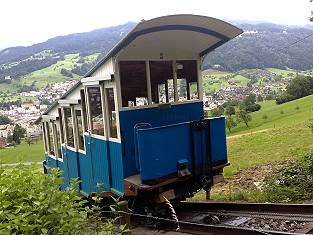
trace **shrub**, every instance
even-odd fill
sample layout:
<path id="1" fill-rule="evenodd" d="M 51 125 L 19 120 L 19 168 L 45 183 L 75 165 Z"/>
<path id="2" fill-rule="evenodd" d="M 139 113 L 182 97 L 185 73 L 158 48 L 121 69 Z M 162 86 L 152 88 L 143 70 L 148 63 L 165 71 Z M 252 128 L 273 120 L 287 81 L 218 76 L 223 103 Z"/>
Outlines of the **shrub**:
<path id="1" fill-rule="evenodd" d="M 282 104 L 293 100 L 296 99 L 295 97 L 287 93 L 285 93 L 280 96 L 276 98 L 276 104 Z"/>
<path id="2" fill-rule="evenodd" d="M 51 175 L 45 175 L 35 171 L 33 166 L 19 165 L 11 169 L 1 170 L 0 175 L 1 179 L 0 184 L 0 234 L 85 234 L 88 223 L 91 223 L 91 219 L 95 218 L 88 215 L 95 215 L 94 205 L 90 210 L 87 206 L 87 201 L 80 198 L 74 188 L 78 184 L 74 180 L 71 187 L 63 192 L 59 190 L 63 180 L 60 176 L 61 172 L 55 169 L 49 169 Z M 108 229 L 108 223 L 102 225 Z"/>
<path id="3" fill-rule="evenodd" d="M 255 112 L 261 109 L 261 105 L 259 104 L 252 104 L 247 106 L 246 105 L 245 109 L 248 113 L 251 112 Z"/>
<path id="4" fill-rule="evenodd" d="M 295 162 L 291 163 L 287 166 L 281 169 L 276 171 L 270 176 L 265 179 L 264 184 L 264 192 L 268 201 L 273 202 L 285 202 L 294 201 L 313 200 L 313 189 L 312 191 L 313 183 L 313 154 L 310 154 L 302 159 Z"/>
<path id="5" fill-rule="evenodd" d="M 63 68 L 62 68 L 60 72 L 61 74 L 67 77 L 72 78 L 73 78 L 73 76 L 71 72 Z"/>

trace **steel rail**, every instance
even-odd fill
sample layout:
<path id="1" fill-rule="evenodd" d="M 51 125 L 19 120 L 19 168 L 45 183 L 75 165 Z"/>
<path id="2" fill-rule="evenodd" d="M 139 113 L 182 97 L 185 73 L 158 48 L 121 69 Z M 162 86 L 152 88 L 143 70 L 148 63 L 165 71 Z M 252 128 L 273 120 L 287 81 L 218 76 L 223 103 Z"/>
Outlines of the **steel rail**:
<path id="1" fill-rule="evenodd" d="M 223 235 L 265 235 L 263 234 L 272 235 L 301 235 L 297 233 L 284 232 L 278 231 L 273 231 L 258 229 L 254 229 L 238 227 L 221 225 L 212 225 L 196 223 L 181 221 L 178 222 L 174 220 L 163 218 L 138 214 L 130 213 L 131 219 L 147 219 L 162 223 L 162 227 L 158 228 L 160 229 L 172 231 L 176 231 L 179 226 L 179 232 L 189 233 L 193 234 L 202 235 L 207 234 L 218 235 L 216 234 Z"/>
<path id="2" fill-rule="evenodd" d="M 216 211 L 221 211 L 228 212 L 226 211 L 247 212 L 265 213 L 280 214 L 284 214 L 300 216 L 308 217 L 313 216 L 313 204 L 296 204 L 264 203 L 248 203 L 226 202 L 181 202 L 177 210 L 190 211 L 195 210 L 199 212 Z"/>

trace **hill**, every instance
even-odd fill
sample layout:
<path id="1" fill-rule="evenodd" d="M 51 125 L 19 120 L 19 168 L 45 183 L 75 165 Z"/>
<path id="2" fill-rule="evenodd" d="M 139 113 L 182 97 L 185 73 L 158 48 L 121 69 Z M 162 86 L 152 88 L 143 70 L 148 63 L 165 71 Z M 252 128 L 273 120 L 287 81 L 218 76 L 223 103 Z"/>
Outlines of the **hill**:
<path id="1" fill-rule="evenodd" d="M 252 120 L 249 124 L 249 129 L 242 123 L 238 124 L 238 126 L 232 129 L 232 132 L 227 134 L 234 135 L 255 132 L 267 129 L 272 129 L 284 127 L 287 127 L 307 121 L 313 117 L 313 94 L 302 98 L 279 105 L 276 104 L 275 101 L 270 101 L 260 102 L 261 110 L 251 113 Z"/>
<path id="2" fill-rule="evenodd" d="M 204 62 L 204 67 L 208 68 L 217 65 L 224 70 L 229 71 L 236 71 L 241 69 L 258 68 L 268 68 L 270 67 L 283 69 L 290 68 L 300 70 L 312 69 L 313 49 L 312 45 L 313 41 L 313 33 L 312 29 L 306 28 L 301 28 L 270 24 L 258 24 L 256 25 L 242 24 L 238 26 L 243 28 L 245 32 L 243 34 L 209 54 Z M 308 36 L 310 36 L 302 41 L 291 46 L 291 44 Z"/>
<path id="3" fill-rule="evenodd" d="M 313 37 L 309 37 L 303 41 L 285 49 L 280 49 L 289 45 L 298 39 L 303 38 L 313 33 L 313 30 L 307 27 L 291 27 L 266 23 L 259 24 L 238 24 L 245 32 L 240 36 L 214 51 L 204 60 L 204 69 L 211 68 L 218 65 L 220 69 L 227 71 L 236 71 L 248 68 L 267 68 L 271 67 L 283 69 L 290 68 L 300 70 L 305 70 L 313 68 Z M 40 43 L 27 47 L 15 47 L 4 49 L 0 52 L 0 81 L 6 76 L 10 76 L 14 79 L 28 75 L 33 72 L 50 66 L 65 59 L 64 56 L 71 54 L 79 54 L 82 61 L 86 56 L 98 53 L 101 57 L 105 54 L 128 32 L 135 26 L 135 23 L 126 23 L 126 24 L 113 27 L 99 29 L 89 32 L 66 35 L 50 39 L 45 42 Z M 89 63 L 83 63 L 79 66 L 85 66 L 82 70 L 77 69 L 76 74 L 81 75 L 93 65 Z"/>

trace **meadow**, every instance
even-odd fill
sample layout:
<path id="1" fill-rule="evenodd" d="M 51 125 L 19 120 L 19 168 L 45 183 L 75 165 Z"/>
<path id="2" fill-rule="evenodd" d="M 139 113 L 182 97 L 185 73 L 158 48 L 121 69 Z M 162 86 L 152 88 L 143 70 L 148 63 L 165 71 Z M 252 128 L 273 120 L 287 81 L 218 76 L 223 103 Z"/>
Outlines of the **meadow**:
<path id="1" fill-rule="evenodd" d="M 15 147 L 11 147 L 3 149 L 0 149 L 0 164 L 16 163 L 23 162 L 39 162 L 44 160 L 44 152 L 43 141 L 41 140 L 36 141 L 38 142 L 34 141 L 31 145 L 29 145 L 24 141 L 20 144 Z"/>
<path id="2" fill-rule="evenodd" d="M 236 127 L 232 129 L 230 133 L 228 131 L 228 135 L 236 135 L 244 133 L 249 133 L 266 129 L 279 128 L 286 127 L 301 123 L 308 120 L 312 118 L 313 120 L 313 95 L 311 95 L 306 97 L 279 105 L 276 105 L 275 101 L 270 101 L 260 102 L 261 110 L 253 113 L 251 113 L 252 120 L 247 128 L 244 123 L 239 123 Z"/>

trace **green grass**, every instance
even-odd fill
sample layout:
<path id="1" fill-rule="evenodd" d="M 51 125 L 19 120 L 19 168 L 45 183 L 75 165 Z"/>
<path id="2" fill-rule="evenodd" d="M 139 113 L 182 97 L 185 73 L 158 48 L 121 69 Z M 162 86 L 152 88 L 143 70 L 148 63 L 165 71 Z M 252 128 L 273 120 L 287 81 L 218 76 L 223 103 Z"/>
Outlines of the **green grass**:
<path id="1" fill-rule="evenodd" d="M 275 101 L 266 101 L 260 103 L 262 107 L 261 110 L 253 113 L 251 112 L 252 120 L 249 124 L 249 129 L 243 123 L 239 123 L 237 127 L 233 128 L 233 129 L 229 135 L 234 135 L 243 133 L 247 133 L 261 130 L 265 129 L 285 127 L 291 126 L 300 123 L 309 119 L 313 117 L 313 95 L 311 95 L 306 97 L 279 105 L 276 105 Z M 264 115 L 266 115 L 268 119 L 264 119 Z M 299 108 L 297 111 L 297 106 Z"/>
<path id="2" fill-rule="evenodd" d="M 267 70 L 278 75 L 282 75 L 282 76 L 286 77 L 289 76 L 287 75 L 291 73 L 295 74 L 297 72 L 293 70 L 285 70 L 274 68 L 268 68 Z"/>
<path id="3" fill-rule="evenodd" d="M 251 80 L 241 75 L 236 75 L 232 80 L 239 82 L 239 86 L 244 87 L 246 87 L 248 83 L 248 82 Z"/>
<path id="4" fill-rule="evenodd" d="M 227 139 L 228 153 L 228 158 L 231 163 L 231 166 L 225 168 L 225 176 L 231 176 L 238 172 L 239 170 L 248 168 L 254 166 L 267 163 L 272 161 L 292 159 L 296 159 L 301 156 L 303 156 L 311 152 L 313 148 L 313 134 L 307 126 L 307 122 L 303 122 L 295 125 L 281 128 L 278 128 L 267 131 L 255 133 L 237 137 L 235 136 Z"/>
<path id="5" fill-rule="evenodd" d="M 32 101 L 36 99 L 35 97 L 28 97 L 16 95 L 12 95 L 11 97 L 11 95 L 7 97 L 0 96 L 0 102 L 12 102 L 14 101 L 21 100 L 21 102 L 27 102 Z"/>
<path id="6" fill-rule="evenodd" d="M 58 62 L 46 68 L 39 70 L 36 71 L 27 76 L 23 79 L 21 79 L 21 83 L 24 84 L 31 85 L 33 81 L 35 81 L 36 87 L 41 88 L 48 84 L 49 83 L 53 83 L 60 82 L 71 79 L 78 79 L 79 75 L 73 74 L 73 78 L 69 78 L 62 75 L 60 72 L 62 68 L 69 70 L 71 70 L 77 62 L 79 59 L 79 55 L 77 54 L 69 54 L 64 57 L 64 60 Z"/>
<path id="7" fill-rule="evenodd" d="M 232 73 L 219 71 L 213 70 L 207 70 L 203 72 L 203 90 L 207 93 L 213 93 L 218 91 L 224 88 L 226 88 L 230 86 L 226 80 L 222 79 L 222 77 L 224 77 L 231 74 Z"/>
<path id="8" fill-rule="evenodd" d="M 260 103 L 263 106 L 261 110 L 252 114 L 252 121 L 250 124 L 250 128 L 246 128 L 244 124 L 240 124 L 231 135 L 227 139 L 228 160 L 232 164 L 224 169 L 224 176 L 229 179 L 241 170 L 247 169 L 259 165 L 265 165 L 273 162 L 274 165 L 276 161 L 291 160 L 296 160 L 311 153 L 313 149 L 313 134 L 308 125 L 313 117 L 313 95 L 280 105 L 276 105 L 274 101 L 268 101 Z M 242 189 L 243 188 L 237 187 L 224 191 L 219 191 L 213 194 L 211 198 L 215 200 L 239 200 L 259 202 L 267 201 L 266 195 L 262 191 Z M 205 192 L 201 191 L 191 200 L 205 200 Z M 266 120 L 262 118 L 265 113 L 268 117 Z M 299 110 L 295 109 L 299 106 Z"/>
<path id="9" fill-rule="evenodd" d="M 312 152 L 313 146 L 313 134 L 306 124 L 306 121 L 292 126 L 273 129 L 268 131 L 255 133 L 241 136 L 235 136 L 227 139 L 228 159 L 230 162 L 230 166 L 224 168 L 224 177 L 229 178 L 241 170 L 253 167 L 259 165 L 267 164 L 271 162 L 286 160 L 293 160 L 298 159 Z M 215 193 L 211 195 L 213 200 L 240 200 L 258 202 L 262 202 L 266 201 L 265 195 L 261 191 L 240 189 L 239 184 L 235 189 L 231 188 L 224 192 Z M 194 196 L 191 200 L 201 201 L 205 200 L 205 192 L 202 190 Z"/>
<path id="10" fill-rule="evenodd" d="M 78 63 L 79 58 L 79 54 L 69 54 L 64 56 L 64 60 L 58 62 L 48 67 L 34 72 L 18 80 L 12 80 L 11 84 L 1 83 L 0 86 L 0 92 L 4 92 L 8 94 L 11 94 L 17 91 L 18 87 L 22 85 L 31 85 L 35 81 L 36 87 L 41 88 L 45 87 L 49 83 L 53 83 L 62 82 L 71 79 L 79 79 L 79 75 L 73 74 L 73 78 L 69 78 L 62 75 L 60 72 L 62 68 L 69 70 L 69 71 L 76 65 L 80 66 L 82 64 Z M 91 55 L 84 57 L 85 61 L 89 63 L 95 60 L 100 53 L 96 53 Z M 40 53 L 44 56 L 48 53 L 48 54 L 51 52 Z"/>
<path id="11" fill-rule="evenodd" d="M 4 149 L 0 149 L 0 162 L 3 164 L 8 163 L 29 162 L 38 162 L 43 160 L 44 158 L 44 154 L 43 141 L 39 141 L 35 142 L 29 146 L 26 142 L 23 142 L 15 147 L 6 148 Z"/>

